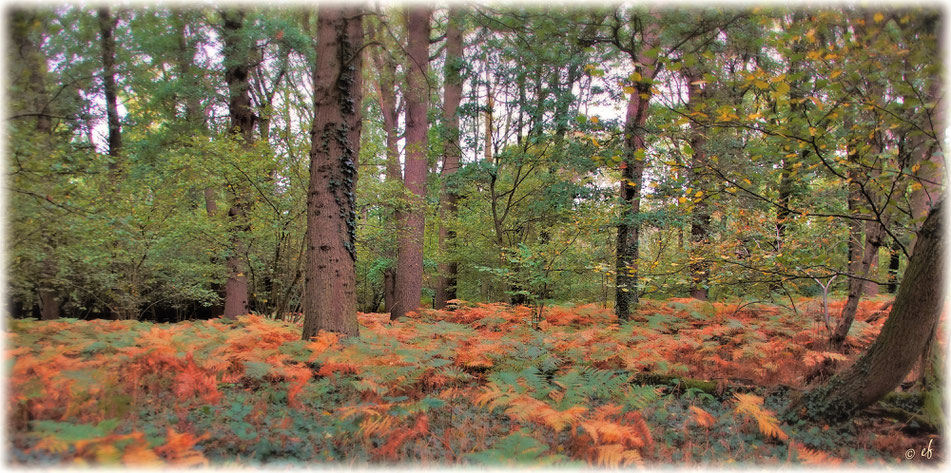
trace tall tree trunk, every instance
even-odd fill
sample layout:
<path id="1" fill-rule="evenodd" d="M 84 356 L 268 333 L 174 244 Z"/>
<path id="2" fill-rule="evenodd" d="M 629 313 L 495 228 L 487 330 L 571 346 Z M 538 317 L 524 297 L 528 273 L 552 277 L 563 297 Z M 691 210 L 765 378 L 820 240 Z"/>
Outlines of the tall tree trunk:
<path id="1" fill-rule="evenodd" d="M 115 76 L 116 46 L 114 34 L 118 19 L 112 16 L 108 7 L 98 9 L 98 16 L 100 32 L 103 72 L 102 76 L 106 106 L 108 129 L 108 137 L 109 155 L 116 159 L 120 154 L 122 145 L 120 124 L 117 105 L 117 88 Z M 117 163 L 114 159 L 109 166 L 110 170 L 116 170 Z"/>
<path id="2" fill-rule="evenodd" d="M 372 57 L 378 73 L 378 80 L 374 81 L 376 85 L 379 98 L 385 136 L 386 150 L 386 168 L 385 179 L 387 183 L 402 184 L 402 172 L 399 161 L 398 134 L 398 109 L 396 93 L 396 63 L 388 52 L 379 47 L 373 50 Z M 395 281 L 398 276 L 395 266 L 397 262 L 397 253 L 396 248 L 387 247 L 383 250 L 386 257 L 391 261 L 389 266 L 383 272 L 383 295 L 385 310 L 391 312 L 395 304 Z M 391 205 L 392 221 L 397 231 L 403 228 L 405 217 L 398 205 Z M 381 41 L 384 36 L 384 26 L 381 22 L 378 31 L 374 32 L 374 40 Z"/>
<path id="3" fill-rule="evenodd" d="M 627 105 L 624 138 L 624 152 L 620 186 L 621 208 L 620 222 L 618 226 L 616 248 L 616 268 L 615 313 L 620 320 L 628 320 L 631 312 L 638 305 L 638 266 L 640 225 L 640 194 L 646 157 L 645 134 L 644 126 L 648 117 L 648 108 L 651 95 L 650 85 L 645 82 L 637 82 Z M 645 57 L 639 57 L 638 63 L 644 65 L 634 68 L 644 77 L 653 77 L 652 60 Z"/>
<path id="4" fill-rule="evenodd" d="M 356 314 L 355 235 L 356 219 L 354 193 L 356 185 L 361 128 L 363 24 L 361 8 L 321 7 L 318 14 L 317 63 L 314 71 L 315 119 L 313 123 L 310 174 L 307 204 L 307 257 L 305 283 L 305 319 L 301 337 L 306 340 L 314 336 L 320 329 L 350 336 L 360 335 Z"/>
<path id="5" fill-rule="evenodd" d="M 224 43 L 223 56 L 225 68 L 225 78 L 229 91 L 230 132 L 247 147 L 253 146 L 256 117 L 253 112 L 250 95 L 250 85 L 249 81 L 251 53 L 252 45 L 243 37 L 244 12 L 240 10 L 224 10 L 222 14 L 223 26 L 222 33 Z M 247 219 L 247 212 L 250 206 L 246 189 L 241 185 L 236 185 L 230 188 L 234 200 L 228 212 L 229 219 L 233 225 L 231 236 L 231 251 L 225 261 L 229 276 L 225 284 L 225 292 L 224 317 L 232 318 L 248 312 L 248 281 L 246 263 L 246 255 L 247 249 L 241 235 L 249 230 Z"/>
<path id="6" fill-rule="evenodd" d="M 455 232 L 447 222 L 454 222 L 457 215 L 457 206 L 458 194 L 447 184 L 460 166 L 461 154 L 458 109 L 462 95 L 462 78 L 460 73 L 463 63 L 463 51 L 462 32 L 460 28 L 460 13 L 458 9 L 452 8 L 449 13 L 446 37 L 446 62 L 444 68 L 445 85 L 444 90 L 443 117 L 445 133 L 443 166 L 441 171 L 443 186 L 438 241 L 441 254 L 445 260 L 439 264 L 435 306 L 438 310 L 444 308 L 447 301 L 456 299 L 456 288 L 458 272 L 458 263 L 446 256 L 448 252 L 447 246 L 452 245 L 456 237 Z"/>
<path id="7" fill-rule="evenodd" d="M 881 215 L 882 221 L 861 221 L 854 219 L 849 222 L 849 276 L 847 301 L 843 308 L 837 325 L 830 338 L 830 343 L 834 346 L 839 346 L 844 342 L 855 316 L 861 298 L 867 287 L 866 280 L 871 276 L 870 269 L 886 236 L 885 226 L 888 222 L 888 215 Z M 857 216 L 863 213 L 860 207 L 863 197 L 870 200 L 873 205 L 878 198 L 868 187 L 862 193 L 859 170 L 850 170 L 848 174 L 850 178 L 848 200 L 850 215 Z M 859 142 L 851 139 L 848 144 L 848 159 L 856 164 L 860 158 L 858 154 Z M 869 182 L 877 176 L 878 172 L 874 171 L 864 178 Z M 846 128 L 851 129 L 851 119 L 846 118 Z M 863 227 L 865 231 L 864 246 L 861 235 Z M 877 154 L 876 145 L 873 144 L 872 153 Z"/>
<path id="8" fill-rule="evenodd" d="M 705 196 L 701 196 L 699 201 L 693 205 L 690 233 L 691 234 L 690 263 L 691 282 L 690 293 L 691 297 L 700 300 L 708 300 L 708 277 L 709 265 L 703 260 L 703 246 L 707 243 L 711 219 L 710 210 Z M 690 158 L 689 173 L 689 187 L 697 191 L 706 191 L 705 168 L 707 164 L 705 131 L 703 126 L 696 122 L 691 122 L 690 143 L 693 153 Z M 709 96 L 709 90 L 701 85 L 702 75 L 698 71 L 688 68 L 684 68 L 684 76 L 689 85 L 688 95 L 691 108 L 699 111 Z M 693 195 L 688 195 L 687 198 L 693 200 L 696 195 L 696 191 Z"/>
<path id="9" fill-rule="evenodd" d="M 12 10 L 10 21 L 10 30 L 13 53 L 9 58 L 14 60 L 13 69 L 13 82 L 23 84 L 16 90 L 24 90 L 26 97 L 11 97 L 11 107 L 25 109 L 20 111 L 35 114 L 34 128 L 37 133 L 37 142 L 44 147 L 52 137 L 52 121 L 49 115 L 49 98 L 46 92 L 47 70 L 46 56 L 36 43 L 35 33 L 45 30 L 45 21 L 35 13 L 22 10 Z M 57 297 L 58 292 L 54 282 L 57 275 L 57 265 L 55 248 L 56 234 L 51 232 L 46 234 L 45 257 L 41 264 L 40 274 L 37 283 L 37 293 L 42 321 L 60 318 L 60 304 Z"/>
<path id="10" fill-rule="evenodd" d="M 870 405 L 897 387 L 914 366 L 937 328 L 944 302 L 943 291 L 945 244 L 942 235 L 942 203 L 938 203 L 929 213 L 918 235 L 918 244 L 910 260 L 890 314 L 878 337 L 862 356 L 845 372 L 837 374 L 825 384 L 807 393 L 797 402 L 790 406 L 790 415 L 835 421 L 846 419 L 858 410 Z"/>
<path id="11" fill-rule="evenodd" d="M 427 147 L 429 92 L 428 84 L 430 21 L 431 10 L 423 7 L 410 7 L 406 13 L 407 35 L 407 61 L 406 70 L 405 119 L 406 151 L 404 181 L 410 200 L 403 228 L 399 235 L 397 263 L 397 277 L 395 283 L 395 305 L 390 312 L 392 320 L 418 308 L 421 299 L 423 268 L 423 240 L 425 225 L 425 212 L 427 161 L 426 155 Z"/>

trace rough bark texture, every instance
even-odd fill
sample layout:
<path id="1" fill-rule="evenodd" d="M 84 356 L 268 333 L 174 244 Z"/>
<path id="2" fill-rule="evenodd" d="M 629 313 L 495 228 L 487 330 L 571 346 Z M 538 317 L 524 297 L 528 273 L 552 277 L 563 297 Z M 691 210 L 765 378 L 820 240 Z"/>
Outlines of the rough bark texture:
<path id="1" fill-rule="evenodd" d="M 879 336 L 862 356 L 846 371 L 835 376 L 827 383 L 811 391 L 791 406 L 790 412 L 794 416 L 835 421 L 846 419 L 855 412 L 879 400 L 899 385 L 921 356 L 928 340 L 934 336 L 944 304 L 943 289 L 945 246 L 942 236 L 942 202 L 932 209 L 919 233 L 918 245 L 910 261 L 890 314 Z"/>
<path id="2" fill-rule="evenodd" d="M 311 134 L 312 139 L 310 175 L 307 203 L 307 261 L 305 271 L 305 318 L 301 338 L 310 339 L 321 329 L 357 337 L 359 330 L 356 316 L 355 245 L 355 203 L 354 198 L 361 133 L 362 71 L 361 51 L 363 44 L 362 11 L 358 8 L 323 7 L 319 10 L 316 51 L 318 58 L 314 74 L 315 118 Z"/>
<path id="3" fill-rule="evenodd" d="M 425 211 L 427 160 L 426 156 L 428 127 L 427 116 L 429 101 L 429 86 L 427 81 L 429 54 L 430 18 L 431 10 L 421 7 L 412 7 L 406 12 L 407 28 L 406 102 L 405 117 L 406 153 L 404 178 L 409 204 L 402 230 L 399 234 L 397 265 L 397 276 L 395 282 L 395 304 L 390 312 L 392 320 L 418 308 L 421 300 L 423 267 L 423 238 L 425 223 Z"/>
<path id="4" fill-rule="evenodd" d="M 456 236 L 454 231 L 446 223 L 456 220 L 458 195 L 446 184 L 459 167 L 461 155 L 459 136 L 459 119 L 457 111 L 462 95 L 462 78 L 460 74 L 463 57 L 462 31 L 459 26 L 459 10 L 451 9 L 449 16 L 446 37 L 446 63 L 444 69 L 445 84 L 443 110 L 443 117 L 445 136 L 443 167 L 441 172 L 443 179 L 443 189 L 438 240 L 441 254 L 446 255 Z M 435 305 L 437 309 L 445 308 L 447 301 L 456 299 L 456 289 L 458 266 L 456 261 L 449 260 L 439 263 Z"/>
<path id="5" fill-rule="evenodd" d="M 690 265 L 691 281 L 690 293 L 691 297 L 700 300 L 708 300 L 708 277 L 709 265 L 704 261 L 702 247 L 707 243 L 711 219 L 710 210 L 705 196 L 701 196 L 700 200 L 694 204 L 690 230 L 691 236 L 691 261 Z M 691 189 L 695 191 L 703 191 L 706 186 L 704 181 L 707 156 L 705 151 L 706 139 L 704 127 L 696 122 L 691 122 L 690 143 L 693 153 L 690 159 L 689 172 L 689 181 Z M 702 74 L 697 71 L 685 68 L 684 75 L 690 85 L 688 93 L 691 106 L 694 110 L 706 101 L 709 96 L 709 89 L 703 88 L 699 82 L 702 78 Z M 687 197 L 692 200 L 696 194 Z"/>
<path id="6" fill-rule="evenodd" d="M 100 28 L 100 34 L 103 70 L 103 81 L 108 127 L 108 137 L 109 155 L 115 157 L 119 156 L 122 146 L 120 125 L 117 106 L 117 88 L 115 76 L 116 47 L 114 33 L 118 18 L 112 17 L 108 7 L 98 9 L 98 17 Z M 115 169 L 117 163 L 113 161 L 110 165 L 110 169 Z"/>
<path id="7" fill-rule="evenodd" d="M 225 78 L 229 91 L 229 100 L 230 130 L 249 147 L 253 144 L 256 118 L 251 105 L 249 77 L 250 67 L 251 46 L 241 38 L 244 20 L 244 12 L 239 10 L 222 11 L 224 50 Z M 231 237 L 232 250 L 226 261 L 229 275 L 225 285 L 224 317 L 232 318 L 248 312 L 248 284 L 245 253 L 247 249 L 239 234 L 248 230 L 247 211 L 249 204 L 245 190 L 239 185 L 229 189 L 234 197 L 228 215 L 234 227 Z"/>

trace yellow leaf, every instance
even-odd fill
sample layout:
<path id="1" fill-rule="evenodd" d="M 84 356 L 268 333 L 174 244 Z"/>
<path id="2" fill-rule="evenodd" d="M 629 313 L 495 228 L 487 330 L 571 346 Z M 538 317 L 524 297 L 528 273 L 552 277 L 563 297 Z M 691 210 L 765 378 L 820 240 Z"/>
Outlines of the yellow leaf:
<path id="1" fill-rule="evenodd" d="M 593 116 L 588 119 L 592 122 L 592 123 L 597 124 L 599 123 L 599 119 L 597 116 Z"/>
<path id="2" fill-rule="evenodd" d="M 873 18 L 876 23 L 881 23 L 884 19 L 884 15 L 881 13 L 876 13 Z"/>

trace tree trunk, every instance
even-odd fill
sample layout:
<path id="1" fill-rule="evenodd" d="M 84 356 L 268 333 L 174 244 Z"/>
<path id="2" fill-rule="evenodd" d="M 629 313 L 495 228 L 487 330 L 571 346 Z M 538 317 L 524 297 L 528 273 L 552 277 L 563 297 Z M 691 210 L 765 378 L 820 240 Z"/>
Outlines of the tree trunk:
<path id="1" fill-rule="evenodd" d="M 621 221 L 618 226 L 616 249 L 616 290 L 615 313 L 620 320 L 628 320 L 638 301 L 638 264 L 640 224 L 640 193 L 646 156 L 645 135 L 644 125 L 648 116 L 648 108 L 650 97 L 650 86 L 640 81 L 632 94 L 627 105 L 624 139 L 624 157 L 620 183 L 621 211 Z M 649 76 L 642 72 L 642 76 Z"/>
<path id="2" fill-rule="evenodd" d="M 45 30 L 45 21 L 33 12 L 12 10 L 10 22 L 13 53 L 10 58 L 15 60 L 13 66 L 13 81 L 23 83 L 21 90 L 27 92 L 26 97 L 11 97 L 11 108 L 23 108 L 22 112 L 36 113 L 34 128 L 39 135 L 37 142 L 45 146 L 51 137 L 52 129 L 52 121 L 48 113 L 49 98 L 46 92 L 47 68 L 46 58 L 33 36 L 34 32 Z M 42 320 L 52 320 L 60 317 L 60 306 L 54 281 L 57 274 L 57 265 L 55 248 L 56 234 L 52 231 L 46 234 L 45 257 L 42 263 L 37 285 L 40 314 Z"/>
<path id="3" fill-rule="evenodd" d="M 256 119 L 251 105 L 249 77 L 252 45 L 241 37 L 244 20 L 244 12 L 240 10 L 227 10 L 222 12 L 224 50 L 225 78 L 229 91 L 229 99 L 230 131 L 249 148 L 254 143 L 254 126 Z M 233 200 L 228 216 L 234 227 L 231 233 L 231 251 L 226 260 L 229 275 L 225 285 L 224 317 L 232 318 L 248 312 L 248 281 L 246 263 L 246 245 L 240 235 L 250 229 L 247 220 L 247 212 L 250 204 L 247 200 L 247 192 L 240 184 L 230 188 Z"/>
<path id="4" fill-rule="evenodd" d="M 701 196 L 699 201 L 695 202 L 693 209 L 690 232 L 691 236 L 690 263 L 691 282 L 690 297 L 700 300 L 708 300 L 708 277 L 709 265 L 704 261 L 703 252 L 703 246 L 707 243 L 711 219 L 710 210 L 705 196 Z M 690 188 L 696 191 L 706 191 L 706 184 L 704 180 L 706 162 L 706 138 L 704 129 L 699 123 L 691 121 L 690 143 L 693 153 L 690 158 L 689 173 L 689 182 Z M 702 88 L 701 83 L 702 75 L 697 71 L 685 68 L 684 75 L 689 85 L 688 94 L 691 108 L 699 111 L 699 107 L 703 106 L 709 95 L 708 89 Z M 696 194 L 686 196 L 692 201 Z"/>
<path id="5" fill-rule="evenodd" d="M 430 18 L 431 10 L 421 7 L 412 7 L 406 11 L 407 35 L 407 51 L 405 108 L 405 119 L 406 151 L 404 181 L 410 200 L 403 227 L 399 235 L 397 263 L 397 276 L 395 282 L 395 303 L 390 313 L 394 320 L 418 308 L 421 299 L 423 268 L 423 240 L 425 224 L 425 212 L 427 161 L 426 155 L 428 126 L 427 117 L 429 102 L 429 87 L 427 82 L 429 54 Z"/>
<path id="6" fill-rule="evenodd" d="M 46 21 L 35 12 L 23 10 L 12 10 L 10 19 L 11 41 L 13 48 L 11 59 L 17 59 L 10 65 L 14 72 L 14 81 L 23 83 L 20 89 L 28 93 L 29 97 L 11 97 L 10 108 L 22 106 L 22 111 L 35 114 L 35 129 L 42 134 L 50 134 L 52 130 L 52 121 L 49 115 L 49 97 L 46 91 L 47 62 L 44 54 L 36 42 L 39 38 L 33 38 L 34 32 L 41 32 L 46 30 Z"/>
<path id="7" fill-rule="evenodd" d="M 931 210 L 918 235 L 918 244 L 910 260 L 890 314 L 878 337 L 862 356 L 846 371 L 836 375 L 825 384 L 809 392 L 790 407 L 789 412 L 794 416 L 834 421 L 847 419 L 858 410 L 874 403 L 898 386 L 922 355 L 927 341 L 935 334 L 943 306 L 943 290 L 945 249 L 942 234 L 942 202 Z"/>
<path id="8" fill-rule="evenodd" d="M 439 231 L 439 246 L 443 261 L 438 267 L 438 277 L 436 293 L 435 308 L 440 309 L 445 307 L 447 301 L 456 299 L 456 287 L 458 271 L 458 263 L 447 257 L 448 250 L 447 246 L 452 245 L 456 236 L 447 221 L 454 222 L 457 215 L 457 205 L 458 195 L 447 183 L 459 167 L 461 156 L 459 136 L 459 119 L 457 111 L 462 95 L 462 78 L 460 73 L 463 59 L 462 33 L 459 23 L 459 10 L 450 9 L 446 37 L 446 61 L 444 69 L 445 83 L 443 110 L 443 118 L 445 131 L 443 168 L 441 172 L 443 185 Z"/>
<path id="9" fill-rule="evenodd" d="M 108 6 L 98 9 L 98 17 L 100 28 L 103 71 L 102 77 L 105 97 L 108 127 L 108 136 L 109 156 L 119 157 L 122 145 L 120 125 L 117 106 L 117 87 L 115 77 L 115 61 L 116 47 L 114 33 L 118 19 L 111 16 Z M 109 166 L 110 170 L 116 170 L 117 164 L 114 159 Z"/>
<path id="10" fill-rule="evenodd" d="M 889 271 L 887 290 L 888 294 L 895 294 L 898 286 L 898 274 L 900 267 L 901 255 L 901 251 L 897 241 L 893 239 L 892 244 L 889 249 L 890 254 L 889 263 Z"/>
<path id="11" fill-rule="evenodd" d="M 313 123 L 310 174 L 307 204 L 307 257 L 305 283 L 305 319 L 301 336 L 305 340 L 315 336 L 320 329 L 358 337 L 359 328 L 356 316 L 355 227 L 356 222 L 354 192 L 356 185 L 361 128 L 363 26 L 361 9 L 357 8 L 321 7 L 318 14 L 318 28 L 316 50 L 318 60 L 314 71 L 315 119 Z"/>
<path id="12" fill-rule="evenodd" d="M 385 136 L 386 150 L 386 170 L 385 179 L 387 183 L 397 183 L 402 184 L 402 172 L 399 161 L 398 134 L 398 111 L 395 82 L 396 76 L 396 65 L 390 55 L 380 47 L 373 50 L 372 56 L 379 76 L 375 82 L 377 87 Z M 397 253 L 396 248 L 388 246 L 383 249 L 383 253 L 390 261 L 390 266 L 383 271 L 383 295 L 385 310 L 392 311 L 395 304 L 395 282 L 398 275 L 395 266 L 397 262 Z M 389 204 L 392 218 L 391 224 L 395 226 L 394 233 L 398 234 L 403 227 L 405 218 L 398 205 Z M 374 40 L 381 41 L 385 37 L 384 25 L 380 22 L 379 31 L 375 32 Z"/>

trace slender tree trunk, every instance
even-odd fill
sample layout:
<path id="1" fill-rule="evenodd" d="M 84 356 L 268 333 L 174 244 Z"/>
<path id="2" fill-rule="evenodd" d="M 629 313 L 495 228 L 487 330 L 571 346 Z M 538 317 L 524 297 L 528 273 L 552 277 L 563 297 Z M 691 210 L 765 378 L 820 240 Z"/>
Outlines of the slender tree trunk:
<path id="1" fill-rule="evenodd" d="M 251 46 L 242 36 L 244 23 L 244 12 L 240 10 L 222 10 L 223 27 L 225 78 L 229 91 L 229 113 L 231 121 L 230 130 L 247 147 L 252 147 L 254 140 L 255 116 L 251 105 L 249 76 L 250 72 Z M 250 206 L 246 190 L 239 184 L 230 189 L 234 199 L 227 214 L 234 227 L 231 236 L 231 251 L 226 260 L 226 265 L 229 275 L 225 285 L 224 317 L 232 318 L 248 312 L 248 281 L 246 259 L 247 249 L 241 235 L 249 230 L 247 219 L 247 212 Z"/>
<path id="2" fill-rule="evenodd" d="M 931 79 L 926 100 L 935 105 L 927 112 L 922 128 L 934 132 L 937 140 L 922 136 L 914 138 L 916 142 L 915 161 L 911 169 L 918 169 L 914 174 L 913 189 L 910 196 L 912 217 L 916 227 L 925 220 L 933 204 L 942 198 L 946 172 L 944 155 L 941 151 L 939 141 L 943 139 L 944 127 L 944 119 L 942 93 L 942 78 L 938 76 Z M 940 29 L 938 29 L 938 51 L 944 50 Z M 914 233 L 907 251 L 913 251 L 916 240 Z"/>
<path id="3" fill-rule="evenodd" d="M 116 46 L 114 33 L 118 18 L 112 17 L 108 6 L 98 9 L 103 70 L 103 82 L 106 105 L 108 128 L 108 137 L 109 155 L 115 158 L 120 155 L 122 144 L 120 124 L 117 105 L 117 88 L 115 76 Z M 110 170 L 116 170 L 117 164 L 114 159 L 110 164 Z"/>
<path id="4" fill-rule="evenodd" d="M 640 221 L 640 194 L 646 157 L 645 134 L 644 126 L 648 116 L 648 107 L 651 94 L 649 85 L 639 82 L 632 93 L 627 106 L 624 139 L 624 156 L 620 187 L 621 207 L 621 221 L 618 226 L 616 249 L 616 270 L 615 313 L 620 320 L 627 320 L 639 302 L 638 287 L 638 268 Z M 649 76 L 642 71 L 642 76 Z M 647 60 L 638 62 L 645 64 Z"/>
<path id="5" fill-rule="evenodd" d="M 402 172 L 399 161 L 398 134 L 398 108 L 396 94 L 396 65 L 392 57 L 379 46 L 374 50 L 372 55 L 378 74 L 378 80 L 374 81 L 376 85 L 379 98 L 385 136 L 386 150 L 386 170 L 385 179 L 387 183 L 402 185 Z M 390 312 L 394 308 L 396 279 L 398 275 L 395 267 L 397 263 L 397 249 L 389 246 L 383 250 L 385 256 L 391 261 L 389 266 L 383 271 L 383 295 L 385 310 Z M 391 205 L 392 222 L 397 234 L 404 226 L 405 217 L 398 205 Z M 384 25 L 380 24 L 379 31 L 375 32 L 374 41 L 384 37 Z"/>
<path id="6" fill-rule="evenodd" d="M 929 339 L 933 338 L 944 304 L 943 289 L 945 245 L 942 235 L 942 203 L 938 203 L 930 212 L 919 233 L 919 242 L 910 260 L 890 314 L 878 337 L 862 356 L 845 372 L 837 374 L 825 384 L 809 392 L 788 409 L 793 416 L 837 421 L 849 418 L 853 413 L 877 401 L 898 386 L 922 355 Z"/>
<path id="7" fill-rule="evenodd" d="M 405 224 L 399 235 L 397 263 L 397 277 L 395 283 L 395 304 L 391 312 L 391 319 L 396 319 L 418 308 L 421 301 L 423 268 L 423 240 L 425 225 L 425 211 L 427 160 L 426 155 L 428 126 L 429 88 L 427 80 L 429 65 L 430 10 L 422 7 L 411 7 L 406 11 L 407 35 L 407 63 L 406 70 L 405 119 L 406 151 L 404 183 L 409 195 L 409 208 L 406 213 Z"/>
<path id="8" fill-rule="evenodd" d="M 895 294 L 898 286 L 898 274 L 900 267 L 901 255 L 901 251 L 897 241 L 893 239 L 892 244 L 889 249 L 890 256 L 889 261 L 889 271 L 887 291 L 890 294 Z"/>
<path id="9" fill-rule="evenodd" d="M 699 201 L 695 202 L 693 209 L 690 232 L 691 236 L 690 263 L 691 283 L 690 296 L 699 300 L 708 300 L 708 277 L 709 265 L 704 261 L 703 252 L 703 246 L 707 243 L 711 219 L 709 207 L 705 196 L 701 196 Z M 690 143 L 693 153 L 690 158 L 689 175 L 690 188 L 701 192 L 707 189 L 704 181 L 705 169 L 707 164 L 705 131 L 699 123 L 691 121 Z M 689 85 L 688 94 L 691 108 L 697 110 L 704 105 L 709 95 L 708 89 L 704 89 L 701 84 L 702 74 L 688 68 L 684 68 L 684 75 Z M 696 191 L 694 195 L 688 195 L 687 198 L 693 200 L 696 195 Z"/>
<path id="10" fill-rule="evenodd" d="M 439 264 L 435 306 L 438 310 L 444 308 L 447 301 L 456 299 L 456 289 L 458 270 L 458 262 L 447 257 L 448 246 L 453 244 L 456 236 L 455 231 L 447 221 L 454 222 L 457 215 L 458 193 L 447 184 L 459 167 L 461 156 L 459 136 L 459 119 L 457 111 L 462 95 L 462 78 L 460 73 L 463 59 L 462 33 L 459 23 L 459 9 L 450 9 L 446 37 L 446 63 L 444 68 L 445 84 L 443 114 L 445 137 L 443 167 L 441 172 L 443 185 L 443 197 L 440 210 L 439 239 L 440 254 L 447 260 Z"/>
<path id="11" fill-rule="evenodd" d="M 356 222 L 354 192 L 356 185 L 361 128 L 363 24 L 361 8 L 321 7 L 318 14 L 317 63 L 314 74 L 315 118 L 313 123 L 310 174 L 307 204 L 307 260 L 305 282 L 305 319 L 302 334 L 304 340 L 314 337 L 320 329 L 350 336 L 360 335 L 356 316 L 355 227 Z"/>

